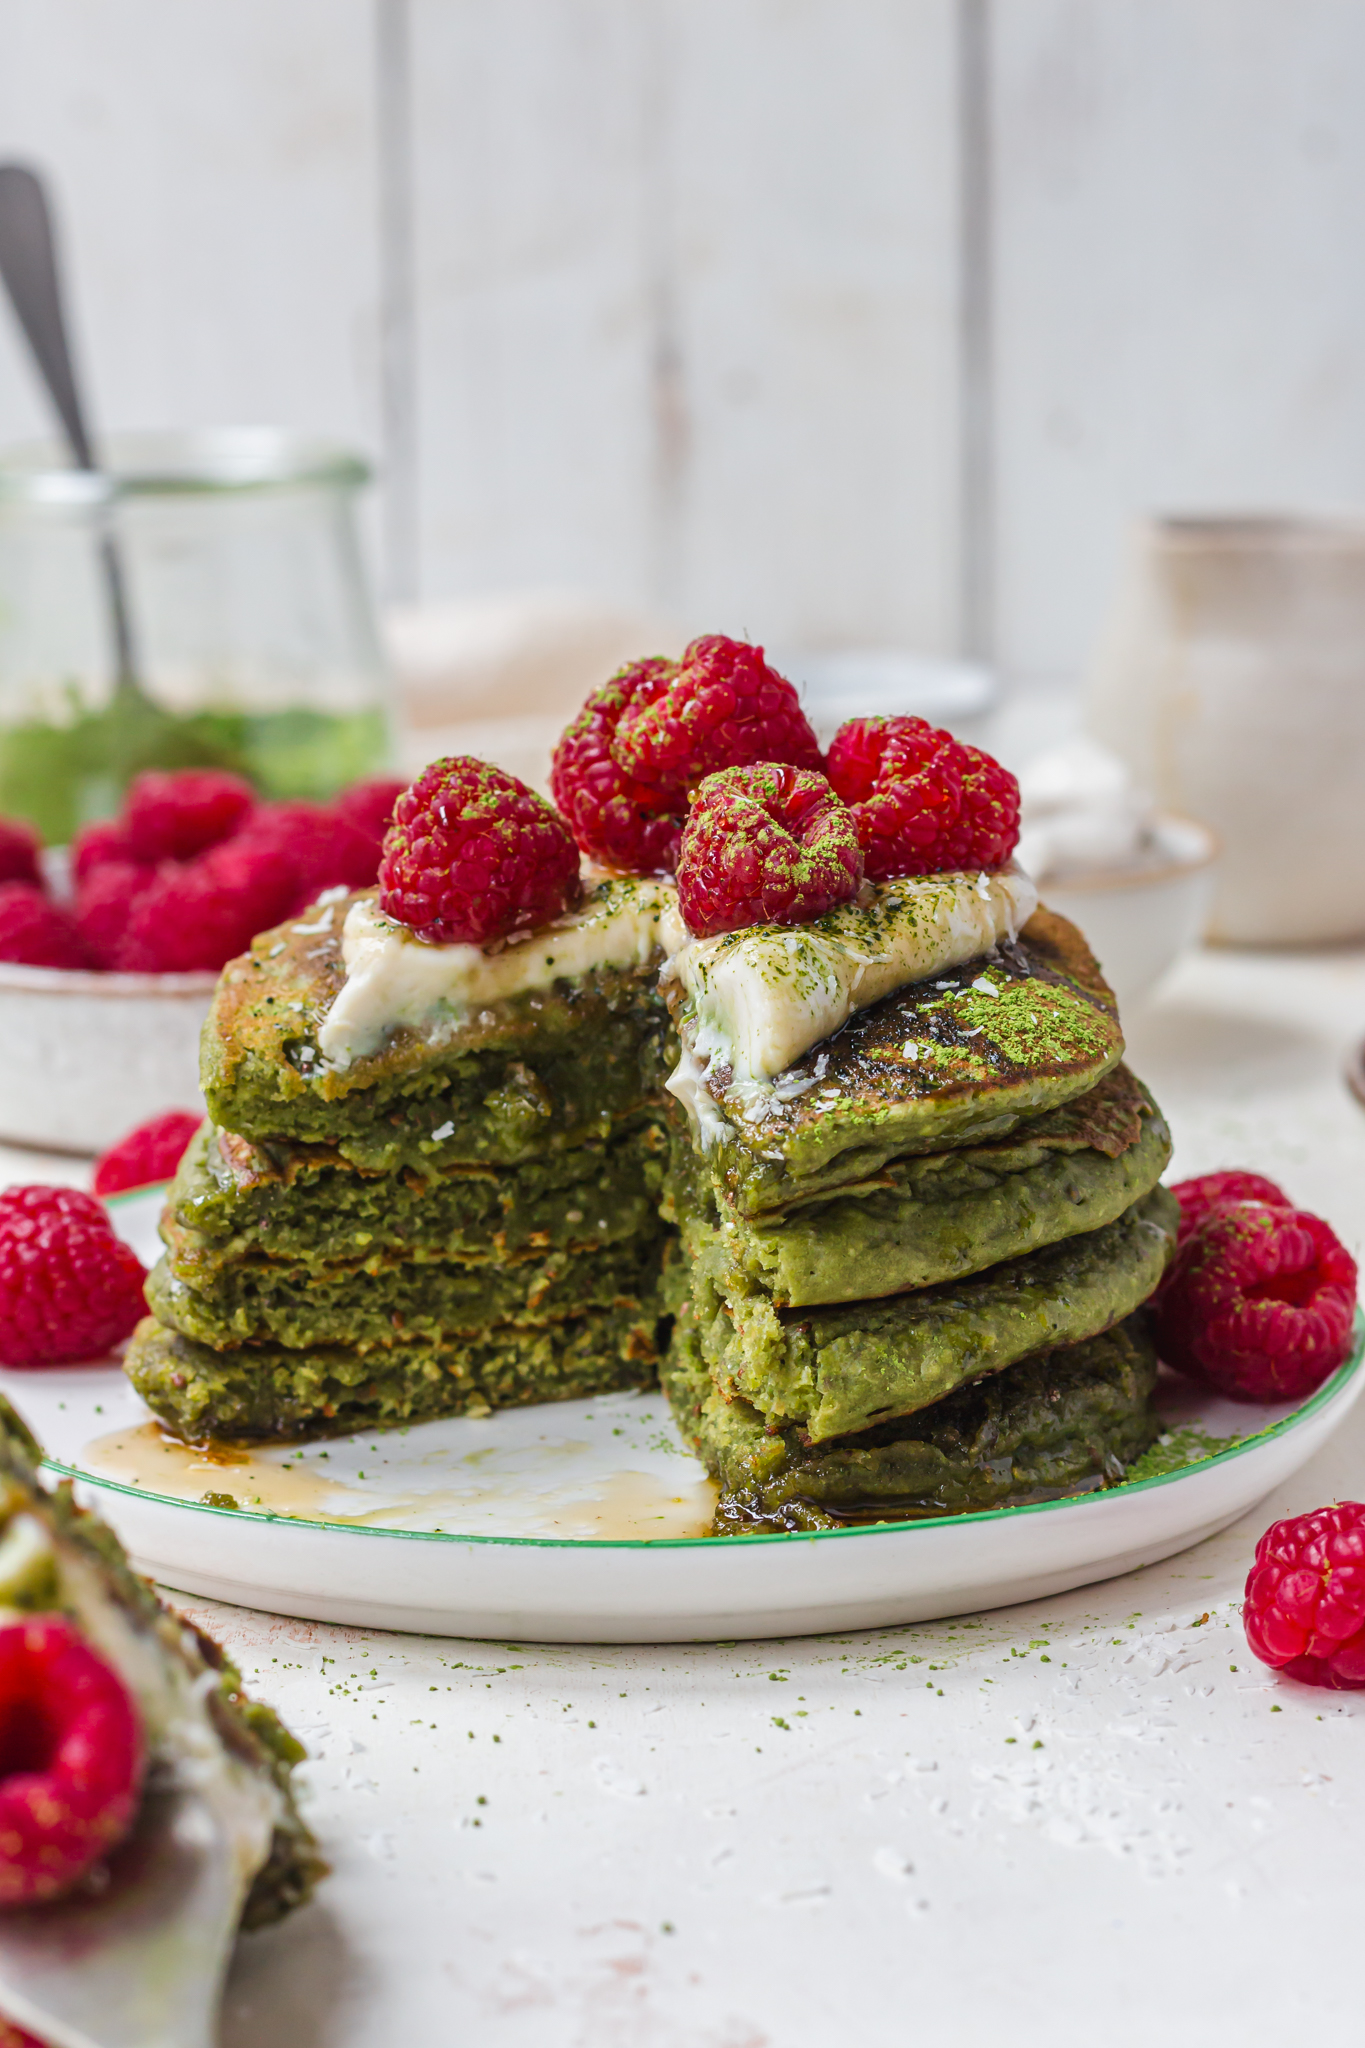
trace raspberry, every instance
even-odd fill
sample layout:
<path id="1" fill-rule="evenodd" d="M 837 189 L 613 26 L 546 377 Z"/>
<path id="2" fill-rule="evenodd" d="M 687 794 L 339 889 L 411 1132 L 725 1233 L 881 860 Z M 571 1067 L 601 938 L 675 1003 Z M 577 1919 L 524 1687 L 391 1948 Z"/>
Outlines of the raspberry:
<path id="1" fill-rule="evenodd" d="M 0 883 L 0 960 L 40 967 L 67 969 L 87 968 L 92 965 L 73 916 L 30 882 L 12 881 Z"/>
<path id="2" fill-rule="evenodd" d="M 1263 1662 L 1304 1683 L 1336 1689 L 1365 1689 L 1365 1503 L 1341 1502 L 1334 1506 L 1274 1523 L 1260 1538 L 1246 1586 L 1243 1619 L 1250 1650 Z"/>
<path id="3" fill-rule="evenodd" d="M 59 1614 L 39 1615 L 0 1629 L 0 1907 L 18 1907 L 54 1900 L 69 1891 L 126 1836 L 137 1811 L 145 1763 L 145 1745 L 137 1707 L 121 1677 Z"/>
<path id="4" fill-rule="evenodd" d="M 215 971 L 248 947 L 256 934 L 286 913 L 291 879 L 269 848 L 250 847 L 246 834 L 212 849 L 194 863 L 166 862 L 156 869 L 132 902 L 111 963 L 122 972 L 179 973 Z"/>
<path id="5" fill-rule="evenodd" d="M 513 931 L 549 922 L 575 903 L 580 892 L 578 851 L 566 822 L 545 800 L 507 772 L 469 756 L 455 756 L 433 762 L 397 802 L 380 869 L 382 911 L 432 942 L 484 945 Z"/>
<path id="6" fill-rule="evenodd" d="M 926 873 L 1004 866 L 1019 839 L 1019 790 L 1015 778 L 992 757 L 913 716 L 848 720 L 836 734 L 828 756 L 828 776 L 839 795 L 853 809 L 869 878 L 879 880 Z"/>
<path id="7" fill-rule="evenodd" d="M 1254 1201 L 1280 1207 L 1293 1207 L 1282 1190 L 1274 1183 L 1263 1176 L 1244 1170 L 1227 1170 L 1197 1177 L 1173 1185 L 1170 1191 L 1178 1198 L 1180 1209 L 1177 1248 L 1183 1247 L 1191 1234 L 1213 1210 L 1241 1201 Z"/>
<path id="8" fill-rule="evenodd" d="M 64 1187 L 20 1186 L 0 1192 L 0 1363 L 13 1369 L 79 1363 L 102 1358 L 129 1334 L 144 1312 L 143 1289 L 146 1273 L 136 1254 L 115 1235 L 105 1210 L 92 1196 Z"/>
<path id="9" fill-rule="evenodd" d="M 614 740 L 614 755 L 626 772 L 658 784 L 693 789 L 708 775 L 733 766 L 779 763 L 819 772 L 824 766 L 816 737 L 801 709 L 796 688 L 767 664 L 762 648 L 713 634 L 691 642 L 668 686 L 645 702 L 633 702 L 620 721 Z"/>
<path id="10" fill-rule="evenodd" d="M 1277 1402 L 1300 1398 L 1313 1390 L 1350 1355 L 1355 1310 L 1357 1273 L 1356 1263 L 1324 1221 L 1303 1211 L 1240 1200 L 1212 1210 L 1192 1231 L 1174 1259 L 1157 1304 L 1157 1342 L 1164 1362 L 1237 1400 Z"/>
<path id="11" fill-rule="evenodd" d="M 76 836 L 72 848 L 72 870 L 75 881 L 80 884 L 99 867 L 112 863 L 145 865 L 136 854 L 126 824 L 118 820 L 102 820 L 87 827 Z"/>
<path id="12" fill-rule="evenodd" d="M 277 909 L 255 929 L 305 909 L 325 889 L 341 885 L 354 890 L 370 886 L 377 879 L 380 845 L 367 830 L 332 807 L 299 800 L 262 807 L 231 846 L 257 854 L 267 854 L 277 864 Z M 212 857 L 226 858 L 227 848 L 218 848 Z"/>
<path id="13" fill-rule="evenodd" d="M 147 771 L 134 778 L 126 798 L 122 823 L 134 858 L 150 865 L 166 859 L 188 860 L 240 830 L 256 803 L 252 787 L 238 776 L 212 769 L 194 769 L 171 772 Z"/>
<path id="14" fill-rule="evenodd" d="M 16 2026 L 0 2014 L 0 2048 L 47 2048 L 47 2044 Z"/>
<path id="15" fill-rule="evenodd" d="M 616 732 L 626 714 L 650 705 L 666 689 L 677 672 L 676 665 L 659 657 L 629 664 L 592 695 L 558 742 L 552 764 L 550 788 L 582 851 L 603 866 L 624 873 L 671 873 L 676 867 L 686 808 L 686 789 L 680 781 L 656 782 L 631 775 L 613 752 Z"/>
<path id="16" fill-rule="evenodd" d="M 394 807 L 406 785 L 399 780 L 383 778 L 358 783 L 341 792 L 334 800 L 332 809 L 374 844 L 376 870 L 384 836 L 391 821 Z"/>
<path id="17" fill-rule="evenodd" d="M 698 936 L 710 936 L 759 923 L 803 923 L 856 896 L 863 872 L 854 819 L 822 775 L 783 764 L 766 763 L 724 770 L 707 778 L 698 790 L 683 837 L 677 876 L 680 908 L 689 931 Z"/>
<path id="18" fill-rule="evenodd" d="M 138 1125 L 98 1160 L 93 1182 L 95 1194 L 102 1197 L 122 1191 L 171 1180 L 190 1141 L 204 1119 L 199 1111 L 169 1110 Z"/>
<path id="19" fill-rule="evenodd" d="M 0 883 L 11 881 L 27 882 L 42 888 L 42 876 L 39 862 L 40 840 L 30 827 L 18 820 L 0 818 Z"/>
<path id="20" fill-rule="evenodd" d="M 77 888 L 75 919 L 79 935 L 96 968 L 114 970 L 120 966 L 124 951 L 126 932 L 135 906 L 143 892 L 154 882 L 155 870 L 122 861 L 112 861 L 89 868 Z"/>

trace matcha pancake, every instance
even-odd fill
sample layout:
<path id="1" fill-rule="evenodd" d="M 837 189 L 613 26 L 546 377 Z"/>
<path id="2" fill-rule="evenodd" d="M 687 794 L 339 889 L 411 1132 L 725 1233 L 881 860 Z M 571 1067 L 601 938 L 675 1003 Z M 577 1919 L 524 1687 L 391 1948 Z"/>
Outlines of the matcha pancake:
<path id="1" fill-rule="evenodd" d="M 201 1081 L 214 1123 L 254 1143 L 278 1140 L 327 1146 L 367 1170 L 433 1172 L 451 1164 L 516 1164 L 593 1140 L 605 1140 L 655 1102 L 664 1078 L 665 1018 L 653 989 L 662 952 L 645 937 L 638 966 L 594 968 L 471 1006 L 438 1003 L 419 1025 L 401 1022 L 381 1032 L 374 1050 L 333 1061 L 319 1044 L 347 978 L 341 950 L 346 904 L 323 902 L 299 921 L 266 932 L 223 971 L 201 1042 Z M 622 894 L 646 885 L 604 884 Z"/>
<path id="2" fill-rule="evenodd" d="M 1123 1043 L 1112 995 L 1080 933 L 1063 918 L 1039 909 L 1013 941 L 1003 940 L 986 955 L 907 985 L 857 1013 L 768 1084 L 729 1085 L 729 1069 L 715 1064 L 704 1074 L 686 1059 L 670 1086 L 688 1108 L 711 1176 L 740 1214 L 753 1216 L 869 1178 L 898 1155 L 933 1152 L 1008 1135 L 1024 1121 L 1090 1091 L 1121 1059 Z"/>
<path id="3" fill-rule="evenodd" d="M 682 1245 L 692 1267 L 692 1291 L 704 1361 L 723 1396 L 749 1401 L 772 1427 L 798 1426 L 810 1443 L 846 1434 L 927 1408 L 969 1380 L 1004 1369 L 1033 1354 L 1093 1337 L 1129 1315 L 1154 1291 L 1173 1249 L 1178 1204 L 1159 1187 L 1104 1227 L 998 1264 L 971 1277 L 908 1293 L 810 1309 L 777 1309 L 763 1292 L 732 1298 L 725 1291 L 733 1278 L 715 1229 L 684 1215 Z"/>
<path id="4" fill-rule="evenodd" d="M 849 1440 L 808 1448 L 795 1428 L 770 1433 L 753 1407 L 721 1397 L 705 1368 L 690 1311 L 683 1310 L 661 1376 L 680 1431 L 723 1488 L 714 1526 L 717 1534 L 813 1529 L 977 1512 L 1080 1493 L 1119 1480 L 1159 1431 L 1150 1398 L 1158 1376 L 1155 1354 L 1141 1313 L 1084 1342 L 1036 1356 L 956 1392 L 910 1419 L 882 1425 Z"/>
<path id="5" fill-rule="evenodd" d="M 1090 1094 L 1107 1097 L 1101 1128 L 1087 1132 L 1084 1120 L 1063 1110 L 1020 1127 L 1011 1138 L 941 1153 L 914 1155 L 895 1161 L 842 1196 L 808 1201 L 774 1217 L 746 1218 L 725 1201 L 714 1202 L 685 1133 L 675 1137 L 674 1201 L 719 1229 L 711 1242 L 727 1273 L 720 1284 L 729 1299 L 762 1291 L 780 1308 L 849 1301 L 920 1288 L 958 1277 L 1113 1221 L 1155 1186 L 1170 1157 L 1170 1132 L 1148 1093 L 1121 1066 Z"/>
<path id="6" fill-rule="evenodd" d="M 168 1429 L 187 1440 L 252 1441 L 340 1435 L 359 1429 L 394 1427 L 444 1416 L 487 1413 L 494 1408 L 562 1400 L 651 1383 L 658 1369 L 657 1319 L 652 1302 L 648 1314 L 635 1305 L 598 1309 L 560 1323 L 532 1326 L 498 1325 L 462 1341 L 398 1343 L 363 1353 L 350 1345 L 320 1345 L 299 1349 L 266 1344 L 219 1351 L 197 1343 L 149 1316 L 138 1325 L 125 1356 L 125 1370 L 134 1388 Z"/>
<path id="7" fill-rule="evenodd" d="M 660 1229 L 582 1254 L 533 1252 L 518 1259 L 412 1261 L 381 1250 L 361 1260 L 324 1264 L 252 1256 L 203 1270 L 188 1235 L 173 1225 L 163 1227 L 169 1254 L 154 1268 L 146 1287 L 148 1305 L 163 1323 L 218 1350 L 253 1342 L 273 1342 L 293 1349 L 343 1342 L 363 1352 L 378 1345 L 459 1338 L 500 1323 L 537 1324 L 563 1320 L 591 1309 L 632 1303 L 641 1313 L 657 1287 Z"/>
<path id="8" fill-rule="evenodd" d="M 605 1144 L 600 1139 L 508 1167 L 458 1166 L 435 1172 L 366 1173 L 332 1147 L 250 1142 L 207 1125 L 191 1143 L 169 1192 L 168 1222 L 198 1276 L 263 1254 L 289 1261 L 348 1263 L 382 1250 L 414 1259 L 516 1259 L 532 1251 L 584 1250 L 654 1233 L 666 1144 L 658 1125 L 648 1121 Z"/>

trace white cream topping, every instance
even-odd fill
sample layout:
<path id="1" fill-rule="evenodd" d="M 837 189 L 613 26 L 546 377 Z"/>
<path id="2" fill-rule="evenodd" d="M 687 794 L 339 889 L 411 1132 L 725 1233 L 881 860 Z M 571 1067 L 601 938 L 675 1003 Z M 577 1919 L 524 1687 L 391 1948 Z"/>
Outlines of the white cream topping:
<path id="1" fill-rule="evenodd" d="M 672 883 L 648 879 L 606 879 L 590 884 L 579 907 L 549 924 L 515 935 L 494 950 L 466 944 L 432 944 L 420 941 L 410 929 L 384 916 L 373 897 L 353 902 L 343 926 L 341 951 L 347 977 L 317 1035 L 321 1056 L 335 1069 L 377 1050 L 391 1030 L 402 1025 L 433 1034 L 458 1029 L 483 1006 L 598 969 L 638 970 L 681 946 L 686 937 Z"/>
<path id="2" fill-rule="evenodd" d="M 976 958 L 1005 938 L 1013 938 L 1037 906 L 1037 888 L 1023 872 L 1010 870 L 944 874 L 869 885 L 860 899 L 804 926 L 760 925 L 710 939 L 690 939 L 667 961 L 661 979 L 681 992 L 680 1030 L 692 1064 L 682 1063 L 668 1086 L 696 1112 L 696 1078 L 703 1072 L 714 1091 L 742 1095 L 756 1084 L 782 1098 L 782 1086 L 767 1087 L 814 1045 L 838 1030 L 854 1013 L 906 985 Z"/>

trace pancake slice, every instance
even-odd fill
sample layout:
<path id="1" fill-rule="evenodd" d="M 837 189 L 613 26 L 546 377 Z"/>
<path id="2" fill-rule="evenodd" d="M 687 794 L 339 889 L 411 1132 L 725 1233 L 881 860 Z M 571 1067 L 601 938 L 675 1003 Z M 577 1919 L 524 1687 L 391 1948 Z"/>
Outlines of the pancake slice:
<path id="1" fill-rule="evenodd" d="M 722 1488 L 714 1525 L 716 1535 L 807 1530 L 965 1514 L 1080 1494 L 1118 1481 L 1155 1438 L 1160 1426 L 1151 1403 L 1158 1367 L 1144 1318 L 1139 1312 L 1100 1336 L 1023 1361 L 957 1392 L 913 1417 L 812 1449 L 793 1428 L 772 1432 L 748 1403 L 723 1399 L 705 1368 L 694 1320 L 683 1310 L 661 1376 L 680 1432 Z"/>

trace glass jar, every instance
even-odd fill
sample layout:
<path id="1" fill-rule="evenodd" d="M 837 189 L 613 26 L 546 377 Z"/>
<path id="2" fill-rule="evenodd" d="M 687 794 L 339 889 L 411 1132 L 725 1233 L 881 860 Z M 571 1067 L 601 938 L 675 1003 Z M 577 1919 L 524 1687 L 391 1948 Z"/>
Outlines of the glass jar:
<path id="1" fill-rule="evenodd" d="M 64 843 L 84 824 L 116 812 L 127 779 L 144 767 L 220 766 L 245 774 L 267 795 L 321 798 L 388 765 L 390 743 L 387 681 L 356 523 L 356 495 L 370 478 L 366 463 L 342 449 L 268 428 L 109 437 L 106 472 L 94 475 L 64 468 L 49 447 L 18 451 L 0 459 L 0 814 L 28 818 L 50 844 Z M 110 576 L 121 591 L 128 629 L 121 643 L 115 623 Z"/>

